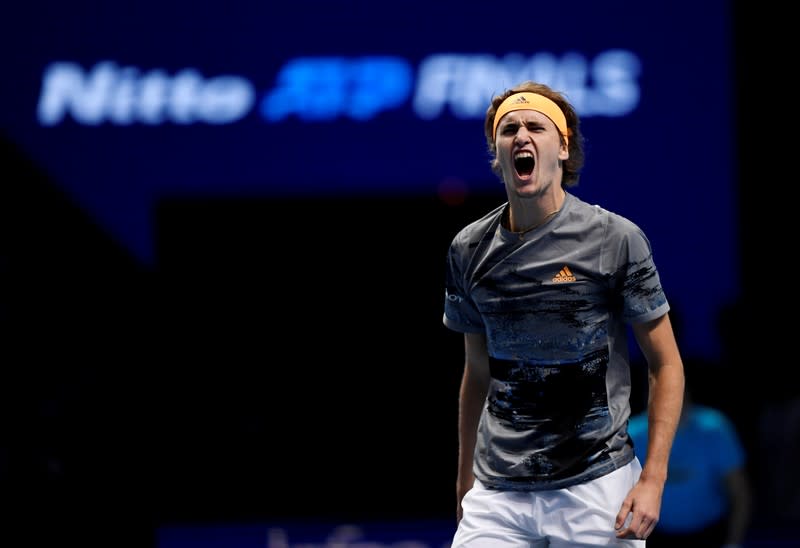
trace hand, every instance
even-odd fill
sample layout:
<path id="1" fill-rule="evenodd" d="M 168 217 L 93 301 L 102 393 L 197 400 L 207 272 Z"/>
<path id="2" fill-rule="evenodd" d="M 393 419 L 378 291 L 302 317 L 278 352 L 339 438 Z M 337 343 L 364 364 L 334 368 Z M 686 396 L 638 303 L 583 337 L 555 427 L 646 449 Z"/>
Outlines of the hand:
<path id="1" fill-rule="evenodd" d="M 662 485 L 640 479 L 629 492 L 622 504 L 615 522 L 616 536 L 622 539 L 645 539 L 651 534 L 659 520 L 660 513 L 661 497 L 663 489 Z"/>

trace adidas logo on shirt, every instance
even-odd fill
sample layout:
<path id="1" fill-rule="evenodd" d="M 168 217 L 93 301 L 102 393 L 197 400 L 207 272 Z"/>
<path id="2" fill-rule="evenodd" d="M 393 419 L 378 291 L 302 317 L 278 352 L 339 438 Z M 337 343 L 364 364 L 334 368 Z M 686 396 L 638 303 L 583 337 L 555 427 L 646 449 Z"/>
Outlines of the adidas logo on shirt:
<path id="1" fill-rule="evenodd" d="M 576 278 L 571 271 L 568 266 L 565 265 L 552 279 L 552 282 L 556 283 L 575 282 Z"/>

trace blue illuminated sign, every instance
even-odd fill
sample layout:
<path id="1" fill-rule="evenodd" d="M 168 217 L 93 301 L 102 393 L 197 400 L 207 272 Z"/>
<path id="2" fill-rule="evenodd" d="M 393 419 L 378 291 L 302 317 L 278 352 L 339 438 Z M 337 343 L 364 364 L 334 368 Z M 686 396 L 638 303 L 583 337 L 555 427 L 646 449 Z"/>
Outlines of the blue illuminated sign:
<path id="1" fill-rule="evenodd" d="M 579 3 L 566 18 L 561 4 L 537 5 L 535 20 L 500 14 L 495 4 L 410 2 L 390 18 L 368 7 L 354 10 L 328 2 L 282 3 L 221 12 L 199 3 L 170 3 L 170 8 L 147 0 L 121 19 L 92 1 L 80 11 L 54 1 L 46 8 L 19 5 L 4 50 L 18 52 L 3 66 L 12 85 L 3 86 L 0 127 L 71 199 L 144 265 L 154 265 L 154 209 L 161 200 L 194 197 L 250 197 L 435 196 L 445 187 L 457 187 L 469 194 L 502 196 L 502 187 L 490 169 L 481 125 L 490 96 L 524 79 L 540 80 L 566 93 L 582 115 L 587 165 L 575 194 L 625 215 L 646 229 L 673 300 L 686 312 L 687 346 L 714 353 L 716 309 L 735 298 L 738 289 L 730 51 L 728 2 Z M 718 273 L 713 284 L 698 284 L 694 269 L 711 264 Z"/>

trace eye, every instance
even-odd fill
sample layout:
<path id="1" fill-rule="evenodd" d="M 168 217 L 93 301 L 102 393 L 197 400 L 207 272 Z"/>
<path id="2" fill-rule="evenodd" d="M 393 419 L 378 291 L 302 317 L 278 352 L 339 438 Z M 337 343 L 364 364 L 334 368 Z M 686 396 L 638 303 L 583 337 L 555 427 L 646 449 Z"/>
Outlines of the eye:
<path id="1" fill-rule="evenodd" d="M 507 125 L 506 125 L 502 128 L 501 133 L 505 135 L 514 134 L 517 132 L 517 126 L 513 124 L 509 124 Z"/>
<path id="2" fill-rule="evenodd" d="M 526 127 L 528 131 L 537 133 L 543 131 L 545 127 L 537 122 L 532 122 L 528 124 L 527 123 Z"/>

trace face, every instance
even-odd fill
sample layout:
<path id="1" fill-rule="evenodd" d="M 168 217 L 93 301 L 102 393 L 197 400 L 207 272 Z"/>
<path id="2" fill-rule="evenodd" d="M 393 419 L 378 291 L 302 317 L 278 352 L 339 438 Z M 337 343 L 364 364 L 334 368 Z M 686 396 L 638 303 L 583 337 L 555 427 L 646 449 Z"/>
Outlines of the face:
<path id="1" fill-rule="evenodd" d="M 507 191 L 522 196 L 543 195 L 561 188 L 562 167 L 561 162 L 569 157 L 568 147 L 562 141 L 560 134 L 553 121 L 540 112 L 531 110 L 517 110 L 505 114 L 498 125 L 496 137 L 497 157 L 503 176 Z"/>

